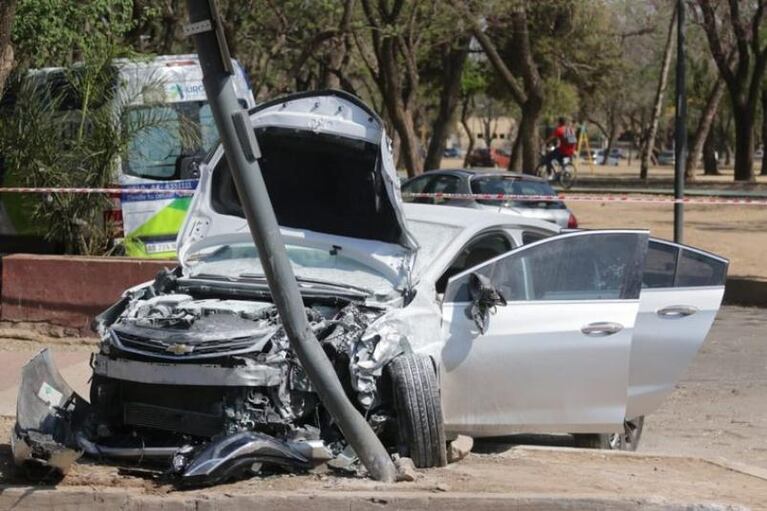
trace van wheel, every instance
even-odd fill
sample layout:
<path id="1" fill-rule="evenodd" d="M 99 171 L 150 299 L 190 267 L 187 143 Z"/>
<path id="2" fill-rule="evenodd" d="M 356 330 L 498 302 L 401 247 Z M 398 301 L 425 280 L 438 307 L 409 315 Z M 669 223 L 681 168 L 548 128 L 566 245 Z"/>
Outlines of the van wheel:
<path id="1" fill-rule="evenodd" d="M 643 429 L 644 415 L 636 418 L 624 421 L 624 429 L 622 433 L 606 434 L 573 434 L 575 447 L 587 448 L 631 451 L 636 451 L 640 441 Z"/>
<path id="2" fill-rule="evenodd" d="M 400 455 L 411 457 L 416 467 L 423 468 L 447 465 L 446 442 L 439 390 L 435 372 L 430 357 L 416 354 L 405 354 L 394 359 L 387 367 L 392 382 L 395 412 L 397 416 L 399 449 Z"/>

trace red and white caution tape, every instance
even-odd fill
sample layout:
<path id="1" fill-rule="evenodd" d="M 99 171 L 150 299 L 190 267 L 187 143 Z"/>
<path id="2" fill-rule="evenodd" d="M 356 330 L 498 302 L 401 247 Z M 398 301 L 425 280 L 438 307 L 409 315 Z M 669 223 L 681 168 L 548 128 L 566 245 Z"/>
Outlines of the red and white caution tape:
<path id="1" fill-rule="evenodd" d="M 648 197 L 626 194 L 621 195 L 561 194 L 557 196 L 543 195 L 489 194 L 435 193 L 402 193 L 403 198 L 411 199 L 422 198 L 441 200 L 480 200 L 505 201 L 550 202 L 568 201 L 573 202 L 608 202 L 654 204 L 674 204 L 733 205 L 760 206 L 767 206 L 767 199 L 742 198 L 704 197 L 687 197 L 682 199 L 654 196 Z M 63 193 L 70 194 L 107 194 L 111 195 L 130 194 L 160 194 L 193 195 L 195 190 L 187 189 L 163 188 L 86 188 L 28 187 L 6 187 L 0 189 L 0 193 L 45 194 Z"/>
<path id="2" fill-rule="evenodd" d="M 556 196 L 544 195 L 483 194 L 433 193 L 403 193 L 403 198 L 427 198 L 439 200 L 477 200 L 510 201 L 553 202 L 567 201 L 572 202 L 611 202 L 657 204 L 673 204 L 677 203 L 688 204 L 731 205 L 744 205 L 767 206 L 767 199 L 736 198 L 730 199 L 718 197 L 690 197 L 679 199 L 668 197 L 643 197 L 631 195 L 580 195 L 560 194 Z"/>
<path id="3" fill-rule="evenodd" d="M 0 187 L 0 193 L 46 194 L 62 193 L 69 194 L 108 194 L 112 195 L 127 194 L 166 194 L 193 195 L 196 190 L 190 189 L 168 188 L 81 188 L 36 187 Z"/>

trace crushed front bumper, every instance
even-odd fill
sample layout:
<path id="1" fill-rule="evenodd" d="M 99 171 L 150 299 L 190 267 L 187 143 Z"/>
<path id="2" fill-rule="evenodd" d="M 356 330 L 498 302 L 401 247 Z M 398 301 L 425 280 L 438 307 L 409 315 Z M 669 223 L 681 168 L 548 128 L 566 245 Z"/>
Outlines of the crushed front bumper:
<path id="1" fill-rule="evenodd" d="M 92 406 L 72 390 L 56 369 L 49 350 L 44 349 L 23 368 L 17 403 L 17 422 L 11 434 L 11 444 L 14 462 L 19 466 L 28 464 L 50 468 L 64 475 L 83 454 L 100 459 L 108 458 L 126 461 L 150 460 L 169 463 L 177 484 L 185 486 L 207 486 L 252 473 L 257 473 L 263 465 L 276 466 L 291 470 L 304 470 L 333 458 L 331 451 L 319 440 L 284 441 L 265 434 L 250 431 L 218 436 L 202 446 L 154 447 L 141 444 L 133 447 L 112 447 L 101 445 L 89 439 L 87 423 Z"/>

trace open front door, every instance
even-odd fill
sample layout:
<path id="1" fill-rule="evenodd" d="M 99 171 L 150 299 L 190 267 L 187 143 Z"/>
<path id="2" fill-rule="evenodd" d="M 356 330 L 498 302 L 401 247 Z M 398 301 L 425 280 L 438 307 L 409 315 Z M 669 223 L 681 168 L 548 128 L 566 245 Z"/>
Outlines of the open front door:
<path id="1" fill-rule="evenodd" d="M 627 412 L 626 416 L 630 419 L 648 414 L 657 408 L 673 388 L 698 351 L 712 325 L 723 298 L 728 261 L 712 254 L 674 243 L 653 239 L 649 243 L 644 273 L 639 312 L 632 342 Z"/>
<path id="2" fill-rule="evenodd" d="M 443 305 L 443 334 L 446 339 L 440 362 L 443 409 L 447 430 L 478 436 L 502 435 L 517 432 L 611 432 L 621 429 L 625 414 L 631 341 L 638 308 L 642 274 L 648 238 L 645 231 L 584 231 L 555 236 L 514 250 L 453 277 L 448 284 Z M 473 273 L 486 277 L 508 302 L 491 313 L 483 334 L 472 315 L 472 300 L 469 287 Z"/>

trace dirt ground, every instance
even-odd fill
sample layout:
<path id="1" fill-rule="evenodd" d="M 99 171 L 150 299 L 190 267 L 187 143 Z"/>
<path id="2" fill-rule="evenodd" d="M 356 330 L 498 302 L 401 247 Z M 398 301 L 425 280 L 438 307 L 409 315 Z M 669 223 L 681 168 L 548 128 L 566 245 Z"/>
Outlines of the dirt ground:
<path id="1" fill-rule="evenodd" d="M 383 485 L 361 477 L 341 476 L 321 471 L 307 475 L 275 475 L 184 493 L 189 494 L 253 495 L 263 491 L 317 492 L 338 491 L 462 492 L 598 496 L 659 497 L 676 501 L 715 502 L 745 505 L 753 509 L 767 509 L 767 388 L 767 319 L 763 310 L 738 307 L 724 307 L 701 351 L 673 394 L 656 413 L 647 418 L 640 453 L 644 456 L 555 448 L 572 444 L 566 436 L 530 435 L 476 442 L 474 452 L 466 459 L 442 469 L 420 471 L 416 482 Z M 67 477 L 58 483 L 61 487 L 124 488 L 144 494 L 162 495 L 173 492 L 173 488 L 154 473 L 135 467 L 118 468 L 80 461 Z M 3 485 L 28 484 L 12 471 L 7 440 L 13 418 L 0 418 L 0 492 Z M 44 346 L 39 340 L 19 340 L 24 335 L 15 335 L 10 345 L 0 339 L 0 345 L 9 347 L 8 352 L 34 350 Z M 64 344 L 55 343 L 54 352 L 88 352 L 94 345 L 67 339 Z M 732 463 L 756 466 L 756 474 L 748 475 L 734 468 Z M 535 444 L 539 447 L 527 447 L 519 444 Z M 715 463 L 693 458 L 704 457 Z"/>

